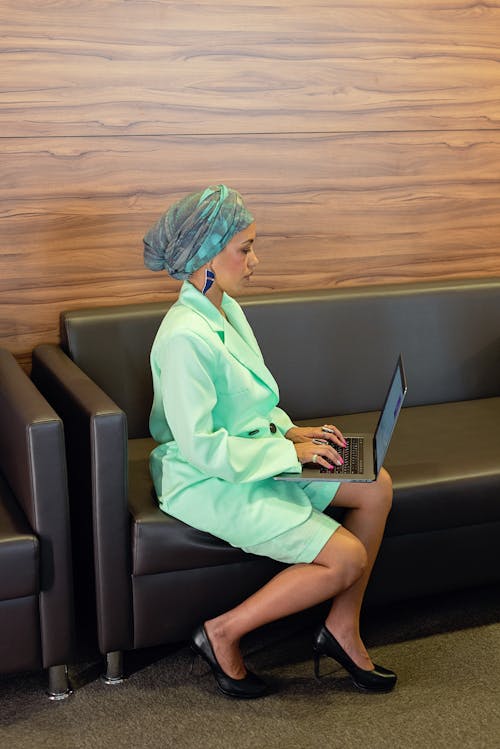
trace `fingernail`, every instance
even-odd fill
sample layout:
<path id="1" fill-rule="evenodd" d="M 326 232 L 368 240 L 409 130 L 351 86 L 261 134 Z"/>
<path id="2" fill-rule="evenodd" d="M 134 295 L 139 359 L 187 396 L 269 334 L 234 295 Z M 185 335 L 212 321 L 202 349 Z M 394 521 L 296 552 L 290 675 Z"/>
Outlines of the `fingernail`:
<path id="1" fill-rule="evenodd" d="M 344 464 L 344 460 L 340 457 L 338 461 L 337 460 L 337 465 L 342 465 Z"/>

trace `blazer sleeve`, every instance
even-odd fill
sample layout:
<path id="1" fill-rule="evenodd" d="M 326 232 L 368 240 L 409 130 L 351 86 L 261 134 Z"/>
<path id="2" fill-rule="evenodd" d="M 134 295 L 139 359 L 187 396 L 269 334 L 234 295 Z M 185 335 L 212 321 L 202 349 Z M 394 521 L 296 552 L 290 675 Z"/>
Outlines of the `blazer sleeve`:
<path id="1" fill-rule="evenodd" d="M 271 419 L 276 425 L 282 434 L 285 435 L 289 430 L 295 426 L 295 425 L 290 418 L 286 412 L 282 409 L 276 406 L 273 410 L 271 415 Z"/>
<path id="2" fill-rule="evenodd" d="M 269 478 L 283 471 L 300 473 L 301 467 L 292 442 L 277 434 L 256 439 L 230 435 L 225 428 L 214 428 L 212 412 L 217 402 L 217 393 L 214 381 L 217 357 L 212 348 L 198 335 L 190 331 L 185 331 L 180 335 L 175 335 L 163 341 L 158 353 L 161 370 L 160 380 L 163 396 L 163 405 L 166 419 L 183 458 L 207 476 L 220 478 L 233 483 L 249 482 Z"/>

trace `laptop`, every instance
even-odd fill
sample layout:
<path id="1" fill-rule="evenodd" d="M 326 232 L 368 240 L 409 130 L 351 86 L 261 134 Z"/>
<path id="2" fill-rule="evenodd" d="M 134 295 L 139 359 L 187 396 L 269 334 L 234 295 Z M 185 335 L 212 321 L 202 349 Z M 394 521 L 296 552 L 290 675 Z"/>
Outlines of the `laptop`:
<path id="1" fill-rule="evenodd" d="M 336 466 L 329 470 L 315 464 L 305 464 L 301 473 L 282 473 L 274 477 L 275 480 L 298 481 L 372 482 L 376 479 L 384 461 L 394 429 L 398 419 L 407 390 L 407 384 L 401 355 L 400 354 L 388 388 L 383 408 L 380 414 L 375 433 L 342 433 L 347 443 L 346 449 L 333 444 L 335 449 L 344 460 L 344 465 Z"/>

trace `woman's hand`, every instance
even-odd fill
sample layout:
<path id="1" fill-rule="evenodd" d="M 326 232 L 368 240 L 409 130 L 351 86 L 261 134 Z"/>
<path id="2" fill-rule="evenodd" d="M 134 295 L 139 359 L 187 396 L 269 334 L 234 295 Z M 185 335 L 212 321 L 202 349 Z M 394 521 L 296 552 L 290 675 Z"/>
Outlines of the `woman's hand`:
<path id="1" fill-rule="evenodd" d="M 313 439 L 321 439 L 330 441 L 342 447 L 346 446 L 345 440 L 340 430 L 331 424 L 326 424 L 322 426 L 306 427 L 299 427 L 295 426 L 287 431 L 285 436 L 295 444 L 310 441 Z"/>
<path id="2" fill-rule="evenodd" d="M 334 449 L 331 444 L 325 440 L 311 441 L 296 443 L 294 445 L 297 455 L 297 457 L 301 464 L 310 463 L 315 463 L 326 468 L 330 469 L 335 465 L 342 465 L 343 460 Z"/>
<path id="3" fill-rule="evenodd" d="M 313 462 L 326 468 L 330 468 L 334 465 L 340 465 L 344 462 L 332 445 L 336 444 L 341 447 L 345 447 L 346 443 L 342 433 L 333 425 L 328 424 L 321 427 L 293 427 L 285 434 L 286 438 L 291 440 L 294 444 L 298 459 L 301 464 Z"/>

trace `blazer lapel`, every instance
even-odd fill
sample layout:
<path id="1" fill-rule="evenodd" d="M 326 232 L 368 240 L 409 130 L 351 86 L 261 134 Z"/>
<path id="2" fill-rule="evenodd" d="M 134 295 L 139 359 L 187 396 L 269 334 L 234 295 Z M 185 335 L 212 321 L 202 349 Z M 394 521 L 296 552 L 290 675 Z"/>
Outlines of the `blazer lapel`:
<path id="1" fill-rule="evenodd" d="M 215 332 L 220 336 L 229 352 L 242 364 L 248 369 L 274 393 L 279 397 L 279 392 L 277 383 L 265 364 L 257 342 L 249 324 L 238 303 L 229 296 L 224 294 L 222 306 L 228 318 L 229 322 L 225 320 L 216 307 L 197 290 L 190 282 L 186 280 L 182 287 L 179 302 L 189 307 L 205 318 Z"/>
<path id="2" fill-rule="evenodd" d="M 225 345 L 234 357 L 245 366 L 271 390 L 278 396 L 279 392 L 277 383 L 269 370 L 266 366 L 259 347 L 252 330 L 239 304 L 229 296 L 224 295 L 222 306 L 229 320 L 224 320 Z"/>

